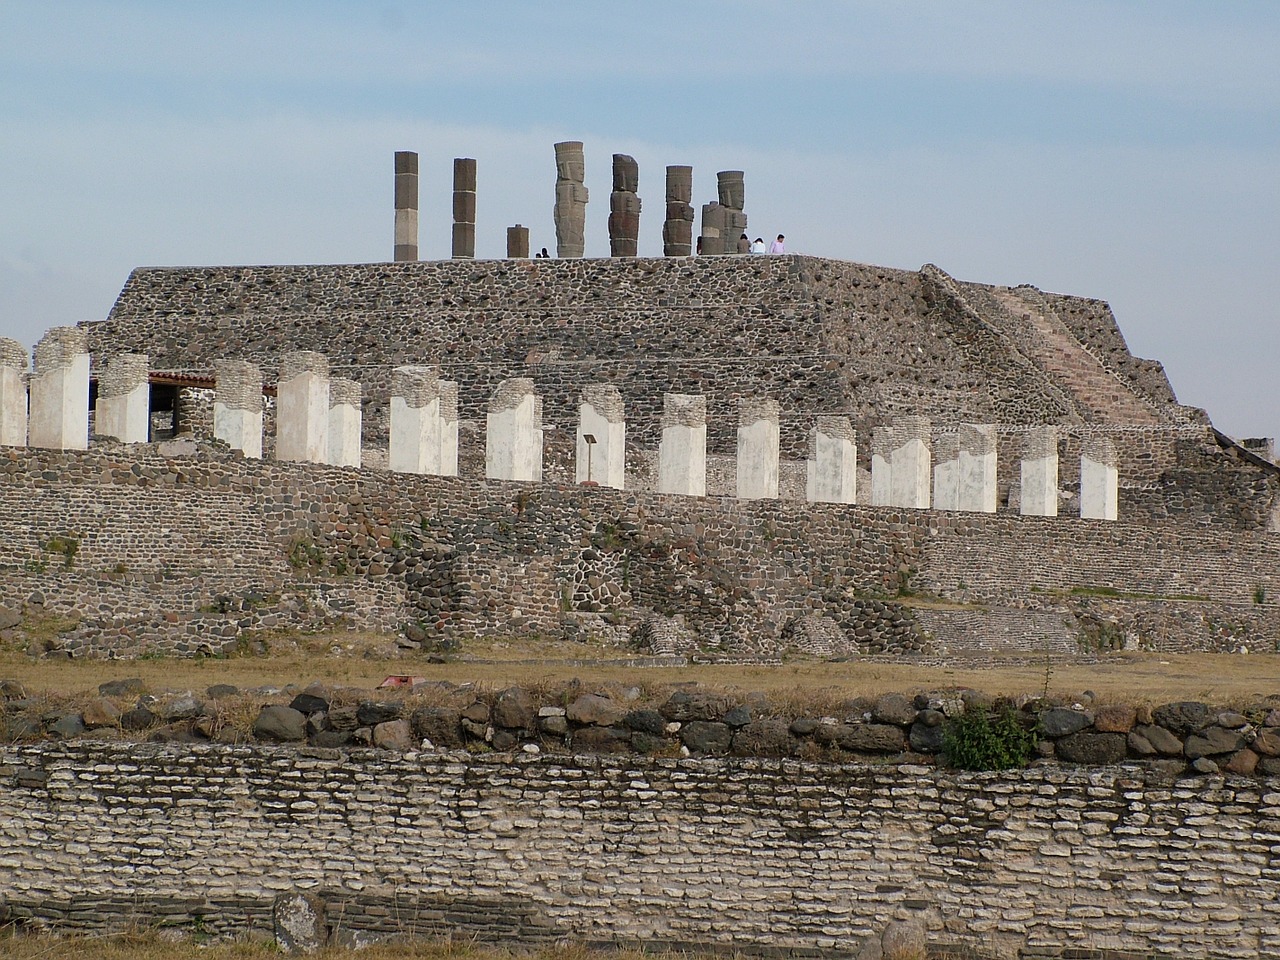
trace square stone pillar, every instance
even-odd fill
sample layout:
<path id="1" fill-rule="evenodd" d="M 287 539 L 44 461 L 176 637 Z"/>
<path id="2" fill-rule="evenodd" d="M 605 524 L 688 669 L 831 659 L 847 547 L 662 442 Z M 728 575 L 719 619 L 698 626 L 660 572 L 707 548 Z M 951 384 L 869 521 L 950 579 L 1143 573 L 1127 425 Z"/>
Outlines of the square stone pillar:
<path id="1" fill-rule="evenodd" d="M 216 387 L 213 418 L 215 438 L 224 441 L 234 450 L 242 452 L 245 457 L 261 458 L 263 449 L 263 387 L 261 369 L 256 365 L 245 361 L 228 360 L 215 362 Z"/>
<path id="2" fill-rule="evenodd" d="M 439 380 L 438 368 L 429 366 L 401 366 L 393 370 L 391 381 L 391 400 L 389 466 L 392 471 L 443 476 L 458 476 L 458 394 L 456 382 Z"/>
<path id="3" fill-rule="evenodd" d="M 418 153 L 409 151 L 396 151 L 395 156 L 395 190 L 394 261 L 416 261 L 418 257 L 419 225 L 419 170 Z"/>
<path id="4" fill-rule="evenodd" d="M 117 355 L 109 359 L 99 379 L 94 432 L 99 436 L 116 438 L 126 443 L 147 443 L 150 437 L 150 393 L 148 355 L 127 353 Z"/>
<path id="5" fill-rule="evenodd" d="M 454 158 L 453 220 L 452 235 L 452 259 L 473 259 L 475 254 L 476 216 L 476 160 L 472 158 Z"/>
<path id="6" fill-rule="evenodd" d="M 1084 441 L 1080 464 L 1080 518 L 1115 521 L 1118 517 L 1118 478 L 1117 455 L 1114 442 L 1108 437 L 1089 437 Z"/>
<path id="7" fill-rule="evenodd" d="M 536 394 L 533 380 L 529 378 L 512 378 L 502 382 L 489 402 L 487 417 L 486 448 L 486 478 L 502 480 L 541 481 L 543 444 L 542 421 L 542 398 Z"/>
<path id="8" fill-rule="evenodd" d="M 1028 516 L 1058 516 L 1058 460 L 1057 429 L 1053 426 L 1029 428 L 1024 436 L 1021 466 L 1021 514 Z"/>
<path id="9" fill-rule="evenodd" d="M 362 425 L 361 384 L 353 380 L 342 378 L 331 378 L 329 382 L 328 434 L 327 443 L 327 462 L 337 466 L 360 467 L 362 459 Z"/>
<path id="10" fill-rule="evenodd" d="M 600 485 L 622 490 L 625 486 L 625 442 L 626 432 L 623 399 L 618 387 L 608 384 L 596 384 L 584 387 L 579 400 L 579 420 L 577 432 L 575 481 L 580 484 L 589 480 Z M 588 435 L 594 438 L 594 444 L 585 439 Z"/>
<path id="11" fill-rule="evenodd" d="M 960 428 L 958 461 L 959 483 L 957 509 L 972 512 L 995 513 L 997 505 L 997 441 L 995 425 L 962 424 Z"/>
<path id="12" fill-rule="evenodd" d="M 664 396 L 664 410 L 662 418 L 662 436 L 659 447 L 659 493 L 704 496 L 706 487 L 706 400 L 704 396 L 668 394 Z"/>
<path id="13" fill-rule="evenodd" d="M 895 506 L 922 509 L 927 509 L 930 505 L 931 452 L 930 447 L 931 424 L 929 418 L 918 416 L 902 417 L 894 426 L 894 445 L 890 459 L 891 491 L 891 503 Z"/>
<path id="14" fill-rule="evenodd" d="M 959 436 L 955 433 L 948 431 L 939 434 L 934 442 L 934 454 L 936 461 L 933 470 L 933 484 L 932 505 L 935 510 L 959 510 Z"/>
<path id="15" fill-rule="evenodd" d="M 811 457 L 806 463 L 806 495 L 809 502 L 856 503 L 856 441 L 854 429 L 847 417 L 833 416 L 819 416 L 810 435 Z"/>
<path id="16" fill-rule="evenodd" d="M 55 327 L 48 331 L 35 347 L 35 372 L 30 383 L 29 445 L 35 447 L 84 450 L 88 448 L 88 426 L 90 359 L 85 331 L 77 327 Z"/>
<path id="17" fill-rule="evenodd" d="M 736 494 L 739 499 L 776 499 L 778 495 L 778 482 L 780 449 L 779 404 L 776 400 L 767 398 L 741 399 L 739 405 L 739 425 L 737 435 Z"/>
<path id="18" fill-rule="evenodd" d="M 896 444 L 895 426 L 889 423 L 875 427 L 872 436 L 871 463 L 871 505 L 887 506 L 893 504 L 892 491 L 892 452 Z"/>
<path id="19" fill-rule="evenodd" d="M 277 395 L 276 459 L 281 460 L 318 463 L 327 463 L 329 391 L 328 359 L 321 354 L 309 351 L 294 351 L 282 355 Z"/>
<path id="20" fill-rule="evenodd" d="M 27 388 L 28 357 L 25 348 L 17 341 L 7 338 L 0 338 L 0 446 L 25 446 L 27 442 L 28 395 Z"/>
<path id="21" fill-rule="evenodd" d="M 519 224 L 507 228 L 507 257 L 527 259 L 529 255 L 529 228 Z"/>

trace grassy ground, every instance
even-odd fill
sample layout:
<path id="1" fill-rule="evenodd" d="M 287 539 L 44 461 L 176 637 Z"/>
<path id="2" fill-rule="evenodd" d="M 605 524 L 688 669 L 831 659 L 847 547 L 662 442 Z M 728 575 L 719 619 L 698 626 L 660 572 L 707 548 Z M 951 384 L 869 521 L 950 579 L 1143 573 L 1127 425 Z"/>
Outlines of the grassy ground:
<path id="1" fill-rule="evenodd" d="M 368 657 L 362 654 L 385 647 L 385 638 L 342 635 L 277 638 L 270 655 L 198 660 L 170 659 L 122 661 L 90 660 L 33 660 L 14 650 L 0 651 L 0 678 L 18 679 L 33 693 L 76 693 L 93 691 L 105 680 L 140 676 L 153 692 L 168 689 L 201 691 L 218 682 L 243 687 L 305 685 L 315 680 L 371 688 L 390 675 L 407 675 L 500 687 L 516 684 L 542 684 L 578 678 L 587 683 L 639 683 L 649 686 L 694 682 L 713 687 L 780 695 L 821 692 L 836 697 L 873 696 L 884 692 L 969 686 L 993 694 L 1041 694 L 1069 695 L 1090 689 L 1102 700 L 1162 702 L 1194 698 L 1223 705 L 1280 693 L 1280 655 L 1143 654 L 1121 652 L 1088 664 L 1023 658 L 1016 662 L 981 665 L 923 666 L 906 659 L 899 662 L 797 660 L 776 665 L 695 665 L 683 667 L 639 667 L 625 663 L 618 650 L 565 642 L 493 641 L 472 643 L 448 663 L 432 664 L 417 654 L 399 658 Z"/>

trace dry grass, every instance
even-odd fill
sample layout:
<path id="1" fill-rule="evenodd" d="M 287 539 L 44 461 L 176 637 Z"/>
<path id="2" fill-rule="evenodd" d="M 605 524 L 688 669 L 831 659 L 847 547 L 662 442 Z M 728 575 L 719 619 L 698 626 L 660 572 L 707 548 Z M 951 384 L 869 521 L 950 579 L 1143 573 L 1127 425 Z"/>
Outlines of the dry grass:
<path id="1" fill-rule="evenodd" d="M 616 684 L 651 690 L 689 682 L 739 693 L 759 691 L 778 701 L 836 701 L 885 693 L 968 686 L 997 695 L 1040 694 L 1046 686 L 1046 663 L 1025 654 L 1002 664 L 997 657 L 991 665 L 924 666 L 905 659 L 900 662 L 798 660 L 777 665 L 694 665 L 682 667 L 640 667 L 628 664 L 617 650 L 559 641 L 476 641 L 465 646 L 463 656 L 438 665 L 417 654 L 395 659 L 361 654 L 385 646 L 386 638 L 340 634 L 277 640 L 270 655 L 196 660 L 166 658 L 150 660 L 33 660 L 14 650 L 0 651 L 0 677 L 20 680 L 32 693 L 53 696 L 91 692 L 104 680 L 139 676 L 151 692 L 186 689 L 200 692 L 215 683 L 229 683 L 243 689 L 313 683 L 371 689 L 389 675 L 412 675 L 495 689 L 518 683 L 527 687 L 561 687 L 573 678 L 592 686 Z M 1090 689 L 1099 699 L 1161 702 L 1188 698 L 1228 704 L 1280 693 L 1280 655 L 1245 655 L 1121 653 L 1088 664 L 1053 660 L 1047 679 L 1050 694 L 1068 696 Z M 229 714 L 237 708 L 233 701 L 225 706 Z"/>

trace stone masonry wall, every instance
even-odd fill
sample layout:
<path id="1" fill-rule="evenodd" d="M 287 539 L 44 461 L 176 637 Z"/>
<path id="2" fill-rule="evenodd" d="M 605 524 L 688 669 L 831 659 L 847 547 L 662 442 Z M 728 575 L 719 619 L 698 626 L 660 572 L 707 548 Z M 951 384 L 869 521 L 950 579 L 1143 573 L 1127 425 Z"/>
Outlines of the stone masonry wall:
<path id="1" fill-rule="evenodd" d="M 149 620 L 219 614 L 236 627 L 228 641 L 269 613 L 280 623 L 388 628 L 401 618 L 433 636 L 483 634 L 562 635 L 575 614 L 682 617 L 703 643 L 757 651 L 800 615 L 827 616 L 856 634 L 867 599 L 920 589 L 966 602 L 1042 608 L 1081 590 L 1147 600 L 1174 597 L 1244 612 L 1273 614 L 1280 591 L 1280 539 L 1276 535 L 1185 526 L 919 511 L 875 507 L 669 496 L 589 488 L 466 480 L 243 459 L 209 452 L 176 461 L 153 455 L 12 449 L 0 456 L 1 520 L 10 534 L 0 544 L 0 595 L 19 605 L 37 595 L 87 619 L 82 633 L 120 626 L 125 601 L 162 583 L 141 610 Z M 227 591 L 236 578 L 275 599 L 251 617 L 246 592 Z M 1195 631 L 1170 633 L 1169 645 L 1196 647 Z"/>
<path id="2" fill-rule="evenodd" d="M 1035 769 L 970 775 L 911 765 L 825 765 L 766 759 L 675 759 L 438 754 L 71 742 L 0 747 L 0 916 L 95 931 L 153 919 L 226 934 L 264 926 L 274 896 L 301 887 L 328 901 L 330 919 L 350 931 L 476 934 L 482 939 L 533 942 L 555 938 L 853 954 L 892 918 L 913 917 L 925 923 L 932 943 L 969 947 L 984 956 L 1097 957 L 1255 958 L 1280 953 L 1279 781 L 1214 776 L 1185 779 L 1134 766 Z"/>

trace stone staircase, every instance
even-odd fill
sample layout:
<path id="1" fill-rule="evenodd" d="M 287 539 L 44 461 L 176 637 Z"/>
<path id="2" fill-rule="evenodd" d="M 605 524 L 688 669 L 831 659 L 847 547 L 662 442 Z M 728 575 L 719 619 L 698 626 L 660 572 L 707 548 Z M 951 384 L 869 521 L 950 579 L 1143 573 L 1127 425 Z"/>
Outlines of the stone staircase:
<path id="1" fill-rule="evenodd" d="M 1035 291 L 998 287 L 989 289 L 992 300 L 1010 315 L 1006 323 L 1021 326 L 1023 348 L 1029 357 L 1063 386 L 1068 391 L 1084 419 L 1091 422 L 1105 421 L 1132 424 L 1154 424 L 1166 421 L 1155 404 L 1141 397 L 1117 375 L 1107 368 L 1075 338 L 1063 322 L 1035 298 Z"/>

